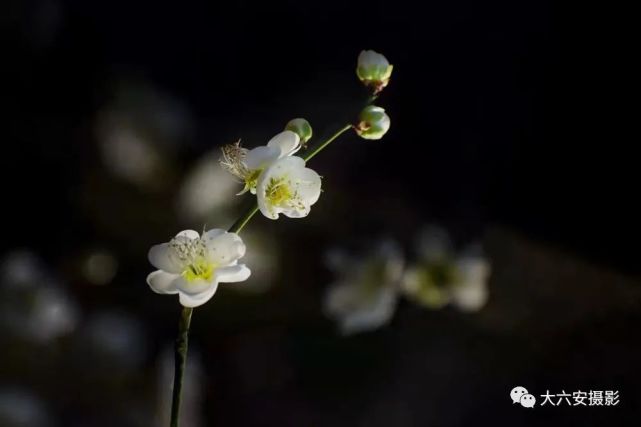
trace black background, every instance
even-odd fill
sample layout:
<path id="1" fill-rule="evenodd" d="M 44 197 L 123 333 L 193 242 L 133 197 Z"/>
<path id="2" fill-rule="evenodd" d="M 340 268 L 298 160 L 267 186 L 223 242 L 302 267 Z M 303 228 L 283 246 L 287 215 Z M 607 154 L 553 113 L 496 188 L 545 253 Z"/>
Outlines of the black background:
<path id="1" fill-rule="evenodd" d="M 220 425 L 465 425 L 476 422 L 518 426 L 543 421 L 550 425 L 565 425 L 578 418 L 607 419 L 615 414 L 629 421 L 638 414 L 638 297 L 639 257 L 637 161 L 625 151 L 638 142 L 622 132 L 627 118 L 618 97 L 626 94 L 618 63 L 618 39 L 604 11 L 541 1 L 503 2 L 326 1 L 322 2 L 80 2 L 26 1 L 3 5 L 2 32 L 7 43 L 2 67 L 7 126 L 2 134 L 4 248 L 30 247 L 63 271 L 67 258 L 88 242 L 99 241 L 119 250 L 127 245 L 122 235 L 141 233 L 138 243 L 125 248 L 124 277 L 144 284 L 146 247 L 172 232 L 175 221 L 149 219 L 150 227 L 113 233 L 88 216 L 86 204 L 101 203 L 85 195 L 87 178 L 99 165 L 91 128 L 97 112 L 110 99 L 115 78 L 150 81 L 187 105 L 196 123 L 178 151 L 176 167 L 179 174 L 204 151 L 248 134 L 270 136 L 293 116 L 309 117 L 317 134 L 328 134 L 355 109 L 364 93 L 353 75 L 356 55 L 364 48 L 383 52 L 395 66 L 392 82 L 379 100 L 392 118 L 392 129 L 382 142 L 365 142 L 351 136 L 319 157 L 316 163 L 323 176 L 334 177 L 324 188 L 342 188 L 348 202 L 318 209 L 339 233 L 375 234 L 385 227 L 402 236 L 409 236 L 422 221 L 442 221 L 466 239 L 485 236 L 489 227 L 505 229 L 534 245 L 550 248 L 550 259 L 576 258 L 593 268 L 577 278 L 605 273 L 630 279 L 635 293 L 629 311 L 603 318 L 596 312 L 557 336 L 553 323 L 530 323 L 527 330 L 503 333 L 491 328 L 471 329 L 452 313 L 423 315 L 416 309 L 406 308 L 395 322 L 393 330 L 343 343 L 332 341 L 328 325 L 313 324 L 311 339 L 305 327 L 287 324 L 285 344 L 268 333 L 256 348 L 278 347 L 299 363 L 287 385 L 251 395 L 209 393 L 207 414 Z M 630 399 L 620 407 L 604 409 L 538 409 L 530 416 L 505 403 L 503 391 L 528 380 L 538 391 L 598 387 L 619 388 Z M 573 309 L 560 303 L 532 302 L 533 317 L 555 316 Z M 166 302 L 162 328 L 154 332 L 157 342 L 171 338 L 175 307 Z M 79 291 L 87 307 L 99 306 L 103 297 L 115 302 L 128 291 L 118 290 L 105 297 Z M 141 203 L 168 210 L 170 188 L 163 195 L 138 195 Z M 116 193 L 108 207 L 117 218 L 129 215 L 123 205 L 136 194 L 119 199 Z M 222 363 L 212 374 L 228 385 L 236 381 Z M 422 354 L 426 363 L 442 362 L 459 368 L 420 370 Z M 499 258 L 510 250 L 490 233 L 490 242 Z M 557 278 L 559 294 L 582 291 Z M 366 422 L 360 414 L 374 408 L 384 415 Z M 265 225 L 266 229 L 278 234 L 290 224 Z M 209 340 L 202 325 L 194 330 L 200 342 Z M 439 345 L 422 341 L 418 325 Z M 149 297 L 144 292 L 128 305 L 131 309 Z M 363 355 L 360 347 L 382 351 L 377 356 Z M 241 332 L 219 329 L 218 334 L 228 338 Z M 339 359 L 328 364 L 308 361 L 317 358 Z M 451 384 L 463 383 L 471 381 L 456 394 Z M 594 279 L 608 289 L 610 279 Z M 317 236 L 323 226 L 311 222 Z M 295 223 L 292 235 L 305 227 Z"/>

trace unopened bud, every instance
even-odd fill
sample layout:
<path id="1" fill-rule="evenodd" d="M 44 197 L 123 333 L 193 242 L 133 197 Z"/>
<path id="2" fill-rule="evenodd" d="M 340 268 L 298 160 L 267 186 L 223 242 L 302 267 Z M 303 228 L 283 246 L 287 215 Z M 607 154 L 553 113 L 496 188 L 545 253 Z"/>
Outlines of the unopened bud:
<path id="1" fill-rule="evenodd" d="M 288 122 L 285 128 L 285 130 L 293 131 L 295 133 L 299 136 L 302 143 L 304 144 L 311 138 L 313 133 L 312 128 L 309 122 L 302 118 L 297 118 Z"/>
<path id="2" fill-rule="evenodd" d="M 383 55 L 371 50 L 366 50 L 359 54 L 356 72 L 360 80 L 367 86 L 372 88 L 375 94 L 377 94 L 388 85 L 392 73 L 393 67 Z"/>
<path id="3" fill-rule="evenodd" d="M 356 132 L 363 138 L 373 140 L 381 139 L 390 128 L 390 119 L 383 108 L 373 105 L 369 105 L 359 114 L 359 122 L 355 127 Z"/>

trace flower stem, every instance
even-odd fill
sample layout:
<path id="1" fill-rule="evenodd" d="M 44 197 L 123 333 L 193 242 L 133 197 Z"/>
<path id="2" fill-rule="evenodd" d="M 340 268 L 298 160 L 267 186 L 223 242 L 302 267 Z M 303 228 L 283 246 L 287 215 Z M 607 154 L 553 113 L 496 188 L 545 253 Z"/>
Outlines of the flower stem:
<path id="1" fill-rule="evenodd" d="M 250 220 L 258 210 L 257 202 L 254 201 L 253 203 L 247 211 L 230 227 L 229 232 L 239 233 Z"/>
<path id="2" fill-rule="evenodd" d="M 170 427 L 179 427 L 179 416 L 182 393 L 183 379 L 187 359 L 188 341 L 188 336 L 193 309 L 184 307 L 179 322 L 179 334 L 176 341 L 175 354 L 175 370 Z M 313 149 L 306 153 L 302 157 L 305 161 L 309 160 L 325 148 L 332 142 L 345 132 L 352 128 L 351 123 L 343 127 L 327 139 Z M 236 222 L 229 228 L 229 232 L 239 233 L 251 219 L 259 210 L 257 203 L 255 201 Z"/>
<path id="3" fill-rule="evenodd" d="M 321 151 L 332 142 L 345 132 L 352 128 L 351 124 L 346 125 L 330 137 L 325 141 L 321 143 L 316 147 L 304 154 L 302 157 L 305 161 L 308 161 Z"/>
<path id="4" fill-rule="evenodd" d="M 170 427 L 178 427 L 183 383 L 184 373 L 186 366 L 188 347 L 188 338 L 193 308 L 183 307 L 179 321 L 179 333 L 175 343 L 175 371 L 170 423 Z"/>

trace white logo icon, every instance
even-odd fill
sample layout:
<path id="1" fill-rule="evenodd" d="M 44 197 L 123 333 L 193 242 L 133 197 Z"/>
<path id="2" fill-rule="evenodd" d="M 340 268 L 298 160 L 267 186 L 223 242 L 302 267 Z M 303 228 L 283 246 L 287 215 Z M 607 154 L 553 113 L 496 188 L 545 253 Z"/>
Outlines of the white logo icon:
<path id="1" fill-rule="evenodd" d="M 512 389 L 510 393 L 510 396 L 513 401 L 513 403 L 520 403 L 520 400 L 523 395 L 528 394 L 528 391 L 524 387 L 518 386 Z"/>
<path id="2" fill-rule="evenodd" d="M 520 403 L 523 407 L 528 408 L 533 408 L 536 402 L 536 400 L 534 396 L 530 394 L 523 394 L 520 399 Z"/>
<path id="3" fill-rule="evenodd" d="M 524 407 L 529 408 L 533 408 L 536 402 L 535 397 L 527 391 L 527 389 L 521 386 L 517 386 L 512 389 L 510 395 L 514 405 L 514 403 L 520 403 Z"/>

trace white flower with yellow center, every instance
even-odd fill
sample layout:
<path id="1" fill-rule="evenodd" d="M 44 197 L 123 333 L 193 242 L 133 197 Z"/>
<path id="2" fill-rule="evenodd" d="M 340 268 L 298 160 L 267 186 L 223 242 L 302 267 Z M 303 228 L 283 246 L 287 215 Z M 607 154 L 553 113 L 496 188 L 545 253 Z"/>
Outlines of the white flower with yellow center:
<path id="1" fill-rule="evenodd" d="M 305 167 L 305 162 L 301 157 L 292 156 L 279 159 L 260 175 L 257 186 L 257 196 L 258 206 L 263 215 L 271 219 L 278 219 L 280 213 L 291 218 L 300 218 L 308 215 L 312 205 L 319 199 L 321 188 L 321 178 L 314 170 Z"/>
<path id="2" fill-rule="evenodd" d="M 286 130 L 274 136 L 265 146 L 261 146 L 248 150 L 240 146 L 240 142 L 227 145 L 222 148 L 223 154 L 221 161 L 222 166 L 228 171 L 239 179 L 244 183 L 244 188 L 239 195 L 249 191 L 253 194 L 256 194 L 256 186 L 261 173 L 272 164 L 282 158 L 295 154 L 301 147 L 301 141 L 298 134 L 290 130 Z"/>
<path id="3" fill-rule="evenodd" d="M 482 309 L 489 297 L 488 281 L 491 268 L 489 260 L 482 255 L 481 248 L 472 246 L 457 254 L 447 231 L 439 227 L 432 226 L 427 228 L 421 233 L 418 246 L 418 252 L 421 259 L 414 265 L 407 268 L 402 281 L 402 290 L 407 297 L 416 302 L 429 308 L 436 309 L 441 308 L 448 304 L 452 304 L 463 311 L 473 312 Z"/>
<path id="4" fill-rule="evenodd" d="M 246 280 L 250 275 L 250 270 L 243 264 L 237 264 L 238 260 L 244 256 L 246 248 L 242 240 L 237 234 L 227 232 L 221 229 L 212 229 L 200 236 L 198 232 L 191 230 L 186 230 L 179 233 L 170 242 L 152 246 L 147 257 L 153 266 L 159 269 L 147 276 L 147 282 L 153 291 L 160 294 L 178 294 L 180 302 L 184 307 L 197 307 L 207 302 L 215 293 L 220 282 L 240 282 Z"/>

